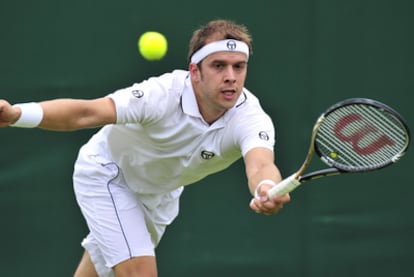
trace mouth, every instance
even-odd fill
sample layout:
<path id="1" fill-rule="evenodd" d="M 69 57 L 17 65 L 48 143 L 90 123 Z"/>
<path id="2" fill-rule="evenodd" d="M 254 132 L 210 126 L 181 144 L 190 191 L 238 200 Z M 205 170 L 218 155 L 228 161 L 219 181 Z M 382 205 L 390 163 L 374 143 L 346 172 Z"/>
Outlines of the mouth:
<path id="1" fill-rule="evenodd" d="M 226 95 L 232 95 L 236 93 L 236 90 L 234 89 L 225 89 L 227 90 L 222 90 L 222 93 Z"/>
<path id="2" fill-rule="evenodd" d="M 225 99 L 228 100 L 233 100 L 236 94 L 236 90 L 234 89 L 225 89 L 227 90 L 222 90 L 222 93 Z"/>

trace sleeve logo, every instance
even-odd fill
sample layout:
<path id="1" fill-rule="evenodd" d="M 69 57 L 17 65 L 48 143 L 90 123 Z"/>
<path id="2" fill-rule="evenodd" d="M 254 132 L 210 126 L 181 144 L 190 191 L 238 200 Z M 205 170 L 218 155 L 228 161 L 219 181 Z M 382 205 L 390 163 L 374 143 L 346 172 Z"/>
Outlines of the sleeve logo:
<path id="1" fill-rule="evenodd" d="M 268 141 L 270 139 L 268 133 L 264 131 L 260 131 L 262 132 L 259 132 L 259 138 L 262 140 Z"/>
<path id="2" fill-rule="evenodd" d="M 144 92 L 141 90 L 133 90 L 132 93 L 133 96 L 137 98 L 142 98 L 144 96 Z"/>

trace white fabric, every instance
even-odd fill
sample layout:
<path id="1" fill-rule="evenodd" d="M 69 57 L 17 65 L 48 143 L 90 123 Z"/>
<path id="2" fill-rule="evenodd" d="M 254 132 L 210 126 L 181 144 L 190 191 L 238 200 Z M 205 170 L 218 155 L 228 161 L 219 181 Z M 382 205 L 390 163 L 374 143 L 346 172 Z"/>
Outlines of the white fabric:
<path id="1" fill-rule="evenodd" d="M 36 127 L 39 125 L 43 118 L 43 110 L 39 103 L 32 102 L 30 103 L 24 103 L 12 105 L 15 107 L 19 107 L 21 110 L 21 114 L 19 118 L 15 123 L 10 125 L 11 127 L 32 128 Z"/>
<path id="2" fill-rule="evenodd" d="M 240 52 L 245 54 L 248 60 L 249 56 L 249 48 L 247 44 L 242 41 L 232 39 L 229 39 L 225 40 L 215 41 L 207 44 L 194 53 L 191 58 L 191 63 L 193 63 L 197 64 L 210 54 L 217 52 L 225 51 L 232 52 Z"/>
<path id="3" fill-rule="evenodd" d="M 152 217 L 151 212 L 144 207 L 135 193 L 128 188 L 123 177 L 122 171 L 112 162 L 99 156 L 94 155 L 90 156 L 82 156 L 75 165 L 74 183 L 76 198 L 90 230 L 89 235 L 83 240 L 82 245 L 88 252 L 94 264 L 99 276 L 113 276 L 112 267 L 123 261 L 139 256 L 155 256 L 154 249 L 159 242 L 165 230 L 165 224 L 159 223 Z M 178 200 L 164 202 L 162 208 L 178 212 Z"/>
<path id="4" fill-rule="evenodd" d="M 257 185 L 255 189 L 254 196 L 254 198 L 259 199 L 260 197 L 259 192 L 262 185 L 267 184 L 273 186 L 277 185 L 276 184 L 273 180 L 267 179 L 260 181 Z"/>

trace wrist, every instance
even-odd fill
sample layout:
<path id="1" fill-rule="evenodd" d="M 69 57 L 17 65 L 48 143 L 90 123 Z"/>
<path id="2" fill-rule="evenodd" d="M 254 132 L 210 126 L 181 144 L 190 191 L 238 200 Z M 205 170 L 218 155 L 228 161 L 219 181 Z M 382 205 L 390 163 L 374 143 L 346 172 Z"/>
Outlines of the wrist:
<path id="1" fill-rule="evenodd" d="M 36 127 L 39 125 L 43 118 L 43 110 L 39 103 L 31 102 L 33 103 L 28 103 L 16 104 L 12 106 L 20 108 L 21 112 L 20 116 L 17 120 L 17 121 L 10 125 L 11 127 L 32 128 Z"/>
<path id="2" fill-rule="evenodd" d="M 276 184 L 273 180 L 269 179 L 265 179 L 261 181 L 257 184 L 257 185 L 255 189 L 254 196 L 255 198 L 259 198 L 261 196 L 259 195 L 260 189 L 264 184 L 271 185 L 272 187 L 276 185 Z"/>

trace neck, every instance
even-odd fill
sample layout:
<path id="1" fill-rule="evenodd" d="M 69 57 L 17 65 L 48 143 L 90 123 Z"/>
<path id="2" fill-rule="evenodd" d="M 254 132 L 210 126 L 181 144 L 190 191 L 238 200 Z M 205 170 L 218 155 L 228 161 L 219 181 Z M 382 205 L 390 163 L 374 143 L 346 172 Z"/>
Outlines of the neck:
<path id="1" fill-rule="evenodd" d="M 203 104 L 205 103 L 198 93 L 195 92 L 195 96 L 196 98 L 197 104 L 199 111 L 205 122 L 209 124 L 210 125 L 212 124 L 216 121 L 221 117 L 223 116 L 226 111 L 225 110 L 221 111 L 216 110 L 211 107 L 207 106 L 209 105 Z"/>

